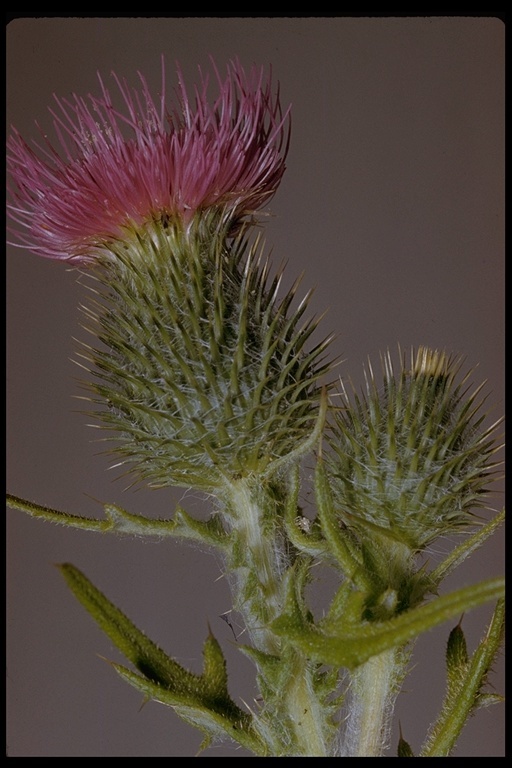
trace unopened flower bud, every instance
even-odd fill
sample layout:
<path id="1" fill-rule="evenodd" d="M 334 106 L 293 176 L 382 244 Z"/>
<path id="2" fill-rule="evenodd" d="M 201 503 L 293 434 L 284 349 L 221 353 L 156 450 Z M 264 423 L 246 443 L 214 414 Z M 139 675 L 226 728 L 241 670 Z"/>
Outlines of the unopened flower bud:
<path id="1" fill-rule="evenodd" d="M 330 439 L 332 450 L 328 461 L 333 494 L 341 520 L 350 527 L 369 533 L 370 528 L 405 545 L 412 551 L 421 550 L 437 537 L 459 530 L 471 522 L 471 509 L 482 505 L 483 492 L 493 473 L 492 457 L 497 449 L 494 438 L 495 425 L 487 429 L 480 429 L 483 418 L 477 398 L 481 388 L 467 394 L 467 375 L 457 384 L 461 361 L 442 352 L 421 347 L 416 352 L 412 351 L 410 367 L 402 358 L 399 370 L 395 374 L 390 353 L 383 356 L 383 377 L 381 385 L 376 379 L 370 365 L 366 377 L 366 390 L 362 395 L 342 393 L 342 406 L 336 409 L 336 419 Z"/>
<path id="2" fill-rule="evenodd" d="M 113 430 L 112 446 L 127 467 L 154 486 L 179 485 L 214 492 L 249 475 L 259 476 L 290 455 L 312 435 L 318 415 L 321 389 L 319 380 L 327 368 L 320 361 L 328 340 L 307 351 L 306 345 L 317 321 L 303 321 L 307 298 L 296 308 L 290 309 L 297 285 L 283 298 L 278 296 L 280 276 L 269 282 L 269 268 L 257 244 L 250 246 L 244 238 L 229 244 L 206 225 L 204 214 L 194 232 L 156 223 L 152 229 L 139 232 L 116 249 L 116 258 L 108 258 L 97 276 L 104 285 L 100 302 L 86 310 L 93 323 L 90 329 L 102 342 L 86 348 L 82 355 L 95 378 L 91 388 L 100 407 L 96 413 L 102 425 Z"/>

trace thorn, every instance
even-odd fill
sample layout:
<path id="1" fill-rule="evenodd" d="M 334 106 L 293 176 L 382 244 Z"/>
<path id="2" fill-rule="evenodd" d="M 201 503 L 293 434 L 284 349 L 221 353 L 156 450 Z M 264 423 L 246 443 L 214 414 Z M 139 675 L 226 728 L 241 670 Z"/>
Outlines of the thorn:
<path id="1" fill-rule="evenodd" d="M 247 709 L 252 716 L 256 718 L 256 714 L 255 713 L 243 698 L 240 697 L 240 700 Z"/>
<path id="2" fill-rule="evenodd" d="M 232 611 L 228 611 L 225 613 L 220 615 L 219 618 L 223 620 L 230 628 L 233 634 L 234 638 L 237 643 L 238 639 L 238 638 L 230 621 L 227 615 Z"/>
<path id="3" fill-rule="evenodd" d="M 149 697 L 145 697 L 142 702 L 139 708 L 138 712 L 140 713 L 145 705 L 151 700 Z"/>

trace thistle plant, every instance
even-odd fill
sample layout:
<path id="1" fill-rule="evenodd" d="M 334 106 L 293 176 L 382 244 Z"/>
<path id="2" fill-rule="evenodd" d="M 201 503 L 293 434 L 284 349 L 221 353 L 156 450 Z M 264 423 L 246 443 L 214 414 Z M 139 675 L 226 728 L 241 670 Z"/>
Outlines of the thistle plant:
<path id="1" fill-rule="evenodd" d="M 234 608 L 247 630 L 238 649 L 252 661 L 260 696 L 252 705 L 231 698 L 223 649 L 210 631 L 205 640 L 203 673 L 192 673 L 154 643 L 71 563 L 59 566 L 71 590 L 131 664 L 112 668 L 145 698 L 162 702 L 204 733 L 203 748 L 213 740 L 230 739 L 259 756 L 383 756 L 390 746 L 390 723 L 417 636 L 448 620 L 456 622 L 447 644 L 447 689 L 438 720 L 427 728 L 424 745 L 414 748 L 401 736 L 398 756 L 450 756 L 465 722 L 477 708 L 502 700 L 485 689 L 487 676 L 501 646 L 504 620 L 504 583 L 500 577 L 442 595 L 442 580 L 493 534 L 503 521 L 503 512 L 486 522 L 475 510 L 486 506 L 488 487 L 498 475 L 499 421 L 487 427 L 481 387 L 473 387 L 460 357 L 424 347 L 382 356 L 380 374 L 369 362 L 364 391 L 351 390 L 335 368 L 328 335 L 317 340 L 320 320 L 309 315 L 310 292 L 300 297 L 300 279 L 283 292 L 282 270 L 274 271 L 261 239 L 261 210 L 269 204 L 284 174 L 290 134 L 290 116 L 265 69 L 245 70 L 234 60 L 223 77 L 212 62 L 212 76 L 201 73 L 192 97 L 179 71 L 175 98 L 169 107 L 163 76 L 161 96 L 156 101 L 141 74 L 138 90 L 115 76 L 117 105 L 100 78 L 101 96 L 57 100 L 53 115 L 58 146 L 45 139 L 31 148 L 15 130 L 8 141 L 9 209 L 12 243 L 71 266 L 84 275 L 87 289 L 82 308 L 90 340 L 81 342 L 75 359 L 84 371 L 84 399 L 103 432 L 114 462 L 132 482 L 155 488 L 179 486 L 203 493 L 211 502 L 210 518 L 199 521 L 179 506 L 171 519 L 153 519 L 106 504 L 103 519 L 84 518 L 9 494 L 8 504 L 35 517 L 89 531 L 187 539 L 220 554 L 231 589 Z M 496 604 L 491 622 L 472 657 L 467 651 L 459 616 L 488 600 Z M 323 616 L 312 603 L 308 586 L 318 563 L 332 572 L 336 583 Z M 461 541 L 435 568 L 427 569 L 421 557 L 436 540 L 457 532 Z M 304 459 L 314 463 L 315 509 L 307 512 L 300 507 Z"/>

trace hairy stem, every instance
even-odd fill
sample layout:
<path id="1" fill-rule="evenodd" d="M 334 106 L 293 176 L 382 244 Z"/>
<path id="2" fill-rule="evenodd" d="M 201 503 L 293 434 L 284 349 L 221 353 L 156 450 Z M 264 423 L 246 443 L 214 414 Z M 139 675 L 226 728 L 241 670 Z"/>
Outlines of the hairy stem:
<path id="1" fill-rule="evenodd" d="M 254 486 L 243 480 L 231 486 L 226 510 L 233 528 L 235 542 L 232 556 L 233 562 L 228 565 L 232 575 L 236 609 L 240 612 L 244 619 L 248 633 L 256 648 L 267 653 L 278 655 L 282 641 L 269 629 L 270 623 L 281 613 L 281 578 L 284 570 L 288 564 L 284 553 L 279 551 L 278 531 L 272 529 L 272 520 L 276 518 L 276 499 L 262 487 Z"/>
<path id="2" fill-rule="evenodd" d="M 324 720 L 322 708 L 314 694 L 310 668 L 306 660 L 301 654 L 287 699 L 289 714 L 294 724 L 294 728 L 299 749 L 297 754 L 302 756 L 321 757 L 328 756 L 322 724 Z"/>
<path id="3" fill-rule="evenodd" d="M 327 756 L 325 714 L 314 689 L 314 677 L 316 666 L 302 653 L 287 646 L 287 639 L 276 636 L 270 628 L 271 623 L 283 613 L 285 600 L 284 573 L 292 563 L 294 553 L 280 527 L 284 502 L 279 491 L 261 484 L 240 481 L 237 485 L 231 486 L 225 510 L 231 523 L 234 542 L 229 569 L 233 577 L 234 604 L 243 617 L 254 648 L 277 659 L 286 667 L 286 673 L 277 685 L 263 673 L 274 692 L 265 702 L 258 726 L 262 736 L 271 749 L 271 754 L 282 756 Z"/>
<path id="4" fill-rule="evenodd" d="M 352 679 L 352 699 L 350 705 L 350 710 L 346 724 L 346 735 L 341 755 L 351 757 L 380 757 L 389 744 L 390 722 L 398 689 L 398 681 L 402 678 L 405 664 L 403 650 L 392 649 L 372 657 L 353 672 Z"/>

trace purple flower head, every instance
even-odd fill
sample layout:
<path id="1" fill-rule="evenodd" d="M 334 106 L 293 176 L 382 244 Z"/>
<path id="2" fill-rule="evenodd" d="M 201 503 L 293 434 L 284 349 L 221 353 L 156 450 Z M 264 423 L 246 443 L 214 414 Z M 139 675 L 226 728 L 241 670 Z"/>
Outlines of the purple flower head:
<path id="1" fill-rule="evenodd" d="M 178 104 L 171 110 L 166 106 L 164 73 L 161 98 L 156 104 L 141 73 L 139 89 L 130 89 L 126 82 L 113 75 L 120 94 L 122 107 L 118 110 L 100 77 L 101 97 L 89 95 L 87 99 L 74 95 L 71 100 L 55 98 L 58 110 L 50 110 L 60 145 L 56 149 L 47 139 L 31 148 L 15 130 L 7 142 L 10 181 L 8 211 L 15 224 L 15 245 L 25 247 L 42 256 L 77 263 L 90 262 L 98 248 L 104 250 L 110 240 L 122 240 L 127 230 L 140 227 L 150 220 L 176 220 L 186 228 L 196 216 L 215 206 L 226 213 L 233 225 L 256 212 L 272 198 L 283 174 L 289 139 L 289 109 L 283 114 L 278 93 L 273 95 L 271 77 L 255 66 L 247 74 L 238 61 L 231 61 L 224 80 L 212 62 L 218 93 L 212 101 L 208 97 L 209 77 L 200 71 L 200 80 L 191 99 L 178 69 Z"/>

